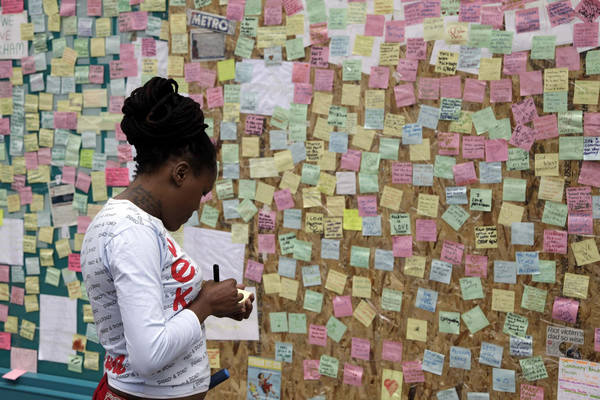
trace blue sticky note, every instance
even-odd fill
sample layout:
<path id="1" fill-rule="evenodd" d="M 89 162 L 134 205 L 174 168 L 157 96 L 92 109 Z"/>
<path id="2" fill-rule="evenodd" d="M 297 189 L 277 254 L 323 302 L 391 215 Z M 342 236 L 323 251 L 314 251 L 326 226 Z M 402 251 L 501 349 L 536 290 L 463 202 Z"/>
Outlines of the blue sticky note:
<path id="1" fill-rule="evenodd" d="M 280 276 L 286 277 L 291 279 L 295 279 L 296 271 L 296 260 L 291 258 L 285 257 L 280 257 L 278 265 L 278 272 Z"/>
<path id="2" fill-rule="evenodd" d="M 221 121 L 220 126 L 220 139 L 223 140 L 237 140 L 237 123 L 235 122 L 225 121 Z"/>
<path id="3" fill-rule="evenodd" d="M 448 389 L 437 392 L 436 397 L 437 395 L 437 400 L 460 400 L 457 393 L 455 388 L 451 388 L 449 389 Z"/>
<path id="4" fill-rule="evenodd" d="M 239 205 L 239 199 L 231 199 L 229 200 L 223 200 L 222 205 L 223 203 L 223 211 L 225 219 L 234 219 L 241 218 L 241 217 L 238 212 L 237 209 Z"/>
<path id="5" fill-rule="evenodd" d="M 468 204 L 467 194 L 467 190 L 466 186 L 457 186 L 453 187 L 445 187 L 446 197 L 446 202 L 448 205 L 457 204 L 455 205 L 464 204 Z"/>
<path id="6" fill-rule="evenodd" d="M 435 312 L 437 303 L 438 296 L 438 292 L 433 290 L 422 288 L 418 288 L 418 290 L 415 302 L 415 307 L 431 312 Z"/>
<path id="7" fill-rule="evenodd" d="M 424 127 L 435 130 L 437 127 L 439 120 L 440 110 L 439 108 L 425 105 L 421 105 L 418 118 L 417 123 Z"/>
<path id="8" fill-rule="evenodd" d="M 442 261 L 437 259 L 432 260 L 432 261 L 429 279 L 433 281 L 441 282 L 442 283 L 449 284 L 451 279 L 452 271 L 452 264 L 447 262 Z"/>
<path id="9" fill-rule="evenodd" d="M 306 150 L 305 146 L 303 142 L 296 142 L 291 144 L 288 148 L 292 154 L 292 160 L 294 164 L 296 164 L 305 160 L 306 158 Z"/>
<path id="10" fill-rule="evenodd" d="M 511 226 L 511 243 L 514 245 L 523 245 L 534 246 L 534 223 L 528 222 L 514 222 Z"/>
<path id="11" fill-rule="evenodd" d="M 479 363 L 496 367 L 501 367 L 503 348 L 504 347 L 493 344 L 486 342 L 482 342 L 481 346 L 480 351 Z"/>
<path id="12" fill-rule="evenodd" d="M 321 239 L 321 258 L 326 259 L 331 259 L 338 260 L 339 258 L 340 241 L 333 239 Z"/>
<path id="13" fill-rule="evenodd" d="M 461 369 L 470 370 L 471 368 L 471 353 L 470 349 L 462 347 L 452 346 L 450 352 L 450 368 L 457 368 Z"/>
<path id="14" fill-rule="evenodd" d="M 489 394 L 490 393 L 476 392 L 467 392 L 467 400 L 488 400 L 490 399 Z"/>
<path id="15" fill-rule="evenodd" d="M 253 69 L 253 64 L 241 62 L 237 62 L 235 69 L 235 81 L 240 83 L 244 83 L 252 81 Z"/>
<path id="16" fill-rule="evenodd" d="M 422 126 L 418 124 L 407 124 L 402 127 L 402 145 L 418 144 L 422 144 Z"/>
<path id="17" fill-rule="evenodd" d="M 269 132 L 270 150 L 284 150 L 288 148 L 287 139 L 287 131 L 278 130 L 274 130 Z"/>
<path id="18" fill-rule="evenodd" d="M 320 271 L 318 265 L 314 265 L 310 266 L 306 266 L 302 267 L 302 276 L 304 287 L 315 286 L 321 285 L 321 276 Z"/>
<path id="19" fill-rule="evenodd" d="M 284 212 L 284 218 L 283 227 L 291 229 L 301 229 L 302 219 L 301 221 L 302 214 L 302 210 L 296 209 L 285 209 Z"/>
<path id="20" fill-rule="evenodd" d="M 223 178 L 226 179 L 239 179 L 240 177 L 240 168 L 239 163 L 223 163 Z"/>
<path id="21" fill-rule="evenodd" d="M 515 262 L 498 260 L 494 260 L 494 283 L 503 283 L 516 284 L 516 276 L 517 266 Z"/>
<path id="22" fill-rule="evenodd" d="M 384 127 L 384 119 L 385 111 L 382 107 L 381 109 L 377 108 L 378 109 L 365 109 L 365 121 L 364 128 L 371 130 L 382 130 Z"/>
<path id="23" fill-rule="evenodd" d="M 513 393 L 516 391 L 515 376 L 515 370 L 510 370 L 498 368 L 493 368 L 493 390 L 503 392 L 508 392 Z"/>
<path id="24" fill-rule="evenodd" d="M 521 275 L 528 274 L 540 274 L 539 259 L 539 252 L 516 252 L 517 274 Z"/>
<path id="25" fill-rule="evenodd" d="M 442 375 L 445 356 L 442 354 L 425 349 L 424 354 L 422 365 L 422 370 L 425 371 L 430 372 L 437 375 Z"/>
<path id="26" fill-rule="evenodd" d="M 330 152 L 339 153 L 346 153 L 348 149 L 348 134 L 344 132 L 330 132 L 329 150 Z"/>
<path id="27" fill-rule="evenodd" d="M 480 183 L 487 184 L 493 184 L 502 182 L 502 167 L 501 162 L 487 162 L 481 161 L 479 163 L 480 179 Z"/>
<path id="28" fill-rule="evenodd" d="M 285 362 L 292 363 L 293 357 L 293 343 L 280 342 L 276 342 L 275 351 L 275 360 Z"/>
<path id="29" fill-rule="evenodd" d="M 413 186 L 433 186 L 434 168 L 433 164 L 413 164 Z"/>
<path id="30" fill-rule="evenodd" d="M 532 336 L 525 336 L 525 338 L 518 337 L 510 335 L 510 355 L 520 357 L 531 357 L 533 354 L 533 340 Z"/>
<path id="31" fill-rule="evenodd" d="M 382 216 L 378 215 L 377 216 L 365 217 L 362 218 L 362 236 L 382 236 L 381 217 Z"/>
<path id="32" fill-rule="evenodd" d="M 375 269 L 387 271 L 393 271 L 394 265 L 394 260 L 393 251 L 380 249 L 375 249 L 375 260 L 374 258 Z"/>
<path id="33" fill-rule="evenodd" d="M 330 57 L 344 57 L 348 56 L 350 39 L 349 36 L 332 36 L 329 47 L 330 53 Z"/>

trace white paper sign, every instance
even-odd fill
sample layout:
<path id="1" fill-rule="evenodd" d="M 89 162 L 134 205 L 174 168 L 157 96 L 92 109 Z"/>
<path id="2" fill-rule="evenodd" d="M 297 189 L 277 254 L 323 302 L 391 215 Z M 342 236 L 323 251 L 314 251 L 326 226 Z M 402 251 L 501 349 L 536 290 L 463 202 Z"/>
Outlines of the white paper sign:
<path id="1" fill-rule="evenodd" d="M 19 14 L 0 14 L 0 59 L 20 59 L 28 55 L 28 46 L 27 41 L 20 40 L 21 34 L 20 27 L 22 23 L 27 23 L 27 12 L 25 11 Z"/>

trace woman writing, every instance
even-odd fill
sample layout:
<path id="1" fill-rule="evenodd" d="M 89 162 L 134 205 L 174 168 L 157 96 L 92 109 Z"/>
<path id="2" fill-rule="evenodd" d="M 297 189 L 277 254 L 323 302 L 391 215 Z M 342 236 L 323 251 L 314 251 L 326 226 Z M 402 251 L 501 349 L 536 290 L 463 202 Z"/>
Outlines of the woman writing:
<path id="1" fill-rule="evenodd" d="M 196 102 L 177 93 L 178 86 L 174 80 L 155 77 L 133 92 L 124 104 L 121 127 L 129 143 L 135 146 L 137 167 L 135 180 L 125 191 L 108 201 L 89 226 L 84 239 L 81 254 L 82 271 L 101 343 L 106 351 L 104 367 L 105 374 L 94 395 L 94 399 L 167 399 L 190 400 L 203 399 L 208 388 L 210 375 L 203 321 L 210 315 L 240 320 L 248 317 L 252 309 L 253 295 L 243 303 L 236 288 L 244 288 L 231 279 L 218 283 L 203 280 L 201 267 L 174 240 L 167 231 L 176 231 L 199 207 L 201 197 L 211 191 L 217 174 L 216 150 L 206 134 L 203 114 Z"/>

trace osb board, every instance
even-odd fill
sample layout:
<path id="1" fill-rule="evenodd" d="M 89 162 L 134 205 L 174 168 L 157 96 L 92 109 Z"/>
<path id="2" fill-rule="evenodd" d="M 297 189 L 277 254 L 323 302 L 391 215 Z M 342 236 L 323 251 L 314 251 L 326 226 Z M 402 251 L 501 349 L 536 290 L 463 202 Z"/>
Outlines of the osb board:
<path id="1" fill-rule="evenodd" d="M 468 187 L 493 189 L 493 212 L 470 211 L 471 217 L 457 233 L 440 219 L 445 209 L 445 186 L 455 186 L 453 180 L 435 178 L 433 187 L 391 184 L 391 160 L 380 160 L 379 188 L 390 185 L 404 191 L 400 212 L 410 213 L 413 236 L 413 254 L 427 257 L 427 266 L 424 280 L 403 275 L 404 258 L 396 258 L 393 273 L 373 269 L 374 248 L 392 249 L 392 239 L 389 235 L 389 209 L 380 207 L 383 237 L 362 237 L 361 232 L 345 231 L 340 248 L 340 261 L 320 259 L 321 235 L 304 233 L 304 224 L 299 231 L 283 228 L 283 212 L 278 212 L 275 232 L 259 231 L 256 216 L 250 223 L 250 234 L 245 261 L 249 258 L 265 264 L 264 274 L 278 272 L 278 255 L 258 254 L 257 233 L 295 233 L 298 239 L 312 242 L 312 262 L 297 262 L 296 277 L 300 282 L 297 301 L 291 301 L 278 296 L 264 294 L 262 283 L 258 285 L 257 305 L 259 309 L 260 342 L 209 342 L 208 348 L 220 348 L 221 366 L 230 369 L 232 378 L 210 393 L 213 398 L 245 398 L 247 358 L 250 354 L 274 359 L 275 342 L 292 342 L 294 347 L 293 364 L 283 363 L 282 399 L 304 399 L 323 394 L 328 399 L 380 398 L 382 372 L 384 368 L 401 370 L 401 364 L 381 360 L 381 350 L 383 339 L 403 342 L 403 361 L 422 360 L 425 348 L 446 355 L 442 377 L 425 372 L 425 383 L 403 385 L 402 399 L 430 399 L 440 390 L 455 387 L 461 399 L 466 399 L 466 392 L 489 392 L 492 399 L 519 398 L 520 383 L 543 386 L 546 399 L 556 399 L 558 366 L 558 358 L 546 356 L 546 328 L 549 324 L 561 326 L 566 324 L 552 319 L 552 306 L 555 296 L 562 296 L 562 283 L 565 272 L 590 275 L 588 299 L 581 301 L 577 323 L 571 326 L 585 331 L 585 344 L 581 350 L 582 358 L 595 361 L 600 359 L 593 350 L 593 328 L 600 326 L 600 314 L 592 305 L 598 301 L 598 274 L 594 264 L 577 267 L 569 245 L 581 238 L 569 234 L 568 256 L 540 252 L 540 259 L 557 260 L 556 284 L 534 283 L 529 276 L 519 275 L 517 285 L 493 283 L 493 260 L 515 260 L 515 251 L 543 251 L 543 229 L 558 229 L 541 223 L 545 200 L 538 200 L 537 194 L 540 178 L 534 175 L 533 163 L 534 153 L 558 153 L 558 138 L 535 142 L 530 152 L 530 169 L 526 171 L 507 171 L 503 162 L 502 177 L 527 179 L 527 199 L 525 203 L 514 203 L 526 207 L 522 222 L 535 222 L 535 246 L 511 246 L 510 229 L 497 223 L 502 200 L 502 184 L 473 184 Z M 348 274 L 344 295 L 351 295 L 352 282 L 350 278 L 355 275 L 367 277 L 372 281 L 371 301 L 379 314 L 368 329 L 351 316 L 340 319 L 348 328 L 339 344 L 328 338 L 326 347 L 308 345 L 308 335 L 271 333 L 268 313 L 282 311 L 307 313 L 307 324 L 325 325 L 333 313 L 332 300 L 337 294 L 323 288 L 330 268 Z M 534 355 L 542 356 L 550 378 L 528 383 L 522 376 L 518 358 L 509 355 L 509 337 L 501 332 L 506 314 L 491 310 L 492 288 L 515 291 L 515 312 L 529 319 L 528 333 L 534 338 Z M 482 280 L 485 299 L 462 301 L 458 279 L 464 276 L 464 264 L 454 268 L 450 285 L 427 280 L 431 259 L 439 259 L 444 239 L 465 244 L 465 254 L 488 255 L 488 278 Z M 502 368 L 515 370 L 517 375 L 516 394 L 492 392 L 492 367 L 478 364 L 479 349 L 483 340 L 504 347 Z M 468 311 L 477 305 L 482 307 L 491 325 L 471 336 L 463 321 L 460 335 L 438 333 L 438 311 Z M 417 242 L 414 238 L 418 193 L 440 195 L 436 242 Z M 318 314 L 303 309 L 304 292 L 301 281 L 301 266 L 320 265 L 322 286 L 309 288 L 324 293 L 323 310 Z M 319 359 L 323 353 L 339 359 L 338 379 L 323 377 L 317 381 L 304 381 L 302 360 Z M 544 314 L 526 310 L 520 307 L 524 284 L 548 291 Z M 496 225 L 498 230 L 498 249 L 474 249 L 474 226 Z M 393 88 L 397 83 L 391 66 L 390 86 L 386 91 L 386 113 L 405 115 L 407 123 L 417 122 L 418 106 L 397 108 L 395 104 Z M 406 340 L 406 320 L 410 317 L 428 320 L 428 343 Z M 448 367 L 450 346 L 459 346 L 471 349 L 472 358 L 470 371 Z M 439 292 L 436 313 L 419 310 L 414 305 L 419 286 Z M 402 312 L 382 311 L 380 297 L 384 287 L 403 291 Z M 371 247 L 370 269 L 349 267 L 351 245 Z M 371 361 L 350 358 L 351 337 L 366 338 L 371 342 Z M 362 386 L 358 388 L 342 383 L 345 362 L 364 367 Z M 560 161 L 560 175 L 566 177 L 565 186 L 576 186 L 581 161 Z M 364 123 L 364 94 L 368 87 L 368 75 L 362 74 L 360 107 L 347 106 L 349 112 L 357 112 L 359 125 Z M 569 109 L 597 110 L 597 106 L 575 106 L 571 104 L 575 79 L 597 79 L 580 73 L 570 72 Z M 329 65 L 335 72 L 333 104 L 341 105 L 342 72 L 340 66 Z M 271 157 L 268 132 L 270 126 L 268 118 L 264 132 L 260 139 L 260 157 Z M 514 126 L 509 102 L 492 104 L 497 119 L 509 117 Z M 418 77 L 441 77 L 427 61 L 420 61 Z M 431 164 L 439 148 L 435 131 L 423 128 L 423 136 L 431 139 Z M 217 229 L 230 230 L 232 221 L 224 221 L 221 203 L 215 199 L 208 203 L 221 211 Z M 489 83 L 484 104 L 463 102 L 463 110 L 476 111 L 489 106 Z M 554 62 L 528 61 L 528 71 L 554 67 Z M 218 134 L 221 109 L 205 110 L 206 116 L 215 118 L 215 138 Z M 308 141 L 318 116 L 308 105 Z M 513 79 L 513 102 L 519 101 L 519 77 L 515 75 L 502 77 Z M 250 179 L 247 159 L 240 158 L 240 179 Z M 232 58 L 237 36 L 227 37 L 227 57 Z M 345 196 L 345 208 L 357 208 L 357 196 Z M 401 146 L 398 161 L 409 161 L 409 146 Z M 225 15 L 226 8 L 213 5 L 201 10 Z M 295 208 L 302 208 L 301 184 L 294 196 Z M 238 138 L 243 136 L 245 115 L 241 114 L 238 126 Z M 261 181 L 278 188 L 281 178 L 268 178 Z M 533 96 L 540 115 L 542 115 L 542 95 Z M 370 151 L 378 152 L 378 139 L 382 131 L 378 131 Z M 440 121 L 438 132 L 448 131 L 449 121 Z M 306 210 L 328 215 L 325 206 Z M 292 172 L 300 176 L 303 163 L 298 163 Z M 190 92 L 199 93 L 204 90 L 190 83 Z M 418 103 L 439 106 L 439 101 L 425 100 Z M 253 58 L 262 58 L 262 51 L 254 48 Z M 203 67 L 216 69 L 216 62 L 206 62 Z M 310 62 L 310 49 L 306 48 L 306 58 L 297 61 Z M 361 299 L 353 297 L 352 302 L 355 309 Z M 171 11 L 183 12 L 183 8 L 172 7 Z M 477 76 L 459 72 L 463 78 Z M 462 156 L 456 156 L 457 164 L 463 162 Z M 433 47 L 430 41 L 427 60 Z M 244 280 L 247 285 L 254 286 L 254 282 Z M 339 153 L 336 166 L 341 166 Z M 234 179 L 234 189 L 237 194 L 237 183 Z M 404 58 L 404 46 L 399 57 Z M 594 187 L 591 194 L 599 194 Z M 310 81 L 314 83 L 314 70 Z M 582 72 L 585 67 L 582 55 Z"/>

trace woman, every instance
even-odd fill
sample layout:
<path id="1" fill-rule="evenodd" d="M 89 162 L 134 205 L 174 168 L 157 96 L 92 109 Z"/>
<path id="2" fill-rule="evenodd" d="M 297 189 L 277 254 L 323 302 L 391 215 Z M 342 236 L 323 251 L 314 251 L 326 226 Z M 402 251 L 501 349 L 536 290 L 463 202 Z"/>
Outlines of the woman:
<path id="1" fill-rule="evenodd" d="M 155 77 L 132 93 L 124 102 L 121 127 L 129 143 L 136 147 L 137 176 L 128 188 L 105 205 L 88 227 L 81 251 L 82 270 L 100 340 L 106 351 L 105 374 L 94 395 L 94 399 L 130 399 L 165 398 L 182 400 L 203 399 L 208 388 L 210 373 L 203 322 L 210 315 L 240 320 L 249 316 L 252 309 L 253 295 L 243 303 L 236 288 L 244 288 L 231 279 L 218 283 L 202 280 L 202 270 L 173 239 L 168 232 L 177 230 L 199 207 L 201 197 L 211 191 L 216 177 L 216 150 L 206 134 L 203 114 L 196 102 L 177 93 L 178 85 L 174 80 Z"/>

